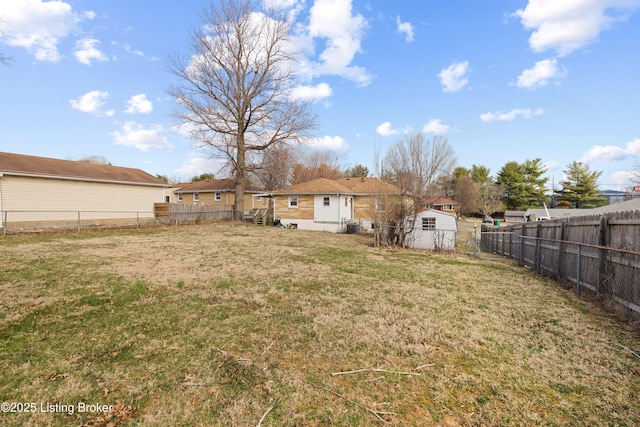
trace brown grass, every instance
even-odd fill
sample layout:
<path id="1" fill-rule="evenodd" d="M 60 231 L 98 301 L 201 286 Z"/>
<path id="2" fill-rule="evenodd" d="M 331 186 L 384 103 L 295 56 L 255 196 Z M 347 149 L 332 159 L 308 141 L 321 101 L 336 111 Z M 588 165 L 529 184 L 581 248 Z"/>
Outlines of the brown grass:
<path id="1" fill-rule="evenodd" d="M 0 413 L 1 425 L 258 425 L 348 425 L 594 425 L 640 425 L 640 357 L 640 339 L 597 308 L 545 280 L 510 264 L 481 261 L 462 255 L 433 254 L 372 248 L 367 237 L 234 225 L 217 225 L 156 230 L 34 236 L 8 236 L 0 241 L 3 258 L 0 277 L 0 401 L 74 405 L 78 402 L 114 405 L 110 413 Z M 340 376 L 332 373 L 361 370 Z"/>

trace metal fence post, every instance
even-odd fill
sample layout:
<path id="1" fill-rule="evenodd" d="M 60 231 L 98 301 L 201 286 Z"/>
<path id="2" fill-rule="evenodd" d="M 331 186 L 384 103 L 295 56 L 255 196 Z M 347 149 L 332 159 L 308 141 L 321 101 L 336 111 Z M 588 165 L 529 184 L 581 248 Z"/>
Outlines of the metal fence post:
<path id="1" fill-rule="evenodd" d="M 78 211 L 78 215 L 77 216 L 78 220 L 77 225 L 77 230 L 79 234 L 81 227 L 81 215 L 80 211 Z"/>
<path id="2" fill-rule="evenodd" d="M 478 245 L 479 247 L 478 237 L 478 233 L 477 224 L 475 224 L 474 231 L 473 245 L 474 257 L 479 258 Z"/>

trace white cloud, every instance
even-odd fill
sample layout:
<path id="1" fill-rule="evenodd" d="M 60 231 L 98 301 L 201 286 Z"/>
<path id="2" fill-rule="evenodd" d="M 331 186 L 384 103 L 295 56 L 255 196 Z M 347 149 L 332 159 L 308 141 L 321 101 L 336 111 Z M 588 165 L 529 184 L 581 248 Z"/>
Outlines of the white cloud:
<path id="1" fill-rule="evenodd" d="M 640 156 L 640 139 L 636 139 L 626 143 L 626 147 L 612 146 L 614 145 L 600 146 L 596 145 L 584 154 L 581 161 L 585 163 L 596 161 L 608 162 L 622 160 L 629 158 L 629 157 Z"/>
<path id="2" fill-rule="evenodd" d="M 543 52 L 549 50 L 555 50 L 561 57 L 596 41 L 601 32 L 610 28 L 613 23 L 625 20 L 628 15 L 640 7 L 640 0 L 530 0 L 525 8 L 517 10 L 513 15 L 520 18 L 522 25 L 529 30 L 533 30 L 529 40 L 530 47 L 536 52 Z"/>
<path id="3" fill-rule="evenodd" d="M 538 109 L 534 110 L 528 109 L 514 109 L 508 112 L 486 113 L 480 115 L 480 119 L 485 122 L 500 121 L 511 121 L 515 120 L 519 116 L 525 119 L 530 119 L 535 116 L 542 115 L 545 111 L 542 109 Z"/>
<path id="4" fill-rule="evenodd" d="M 147 99 L 145 94 L 140 94 L 131 97 L 127 102 L 127 109 L 124 111 L 129 114 L 133 114 L 137 113 L 148 114 L 153 110 L 153 106 L 152 102 Z"/>
<path id="5" fill-rule="evenodd" d="M 453 63 L 447 68 L 442 70 L 438 75 L 443 86 L 444 92 L 456 92 L 464 88 L 468 82 L 467 74 L 469 71 L 469 62 L 467 61 L 461 62 Z"/>
<path id="6" fill-rule="evenodd" d="M 102 106 L 105 104 L 105 100 L 109 98 L 109 93 L 105 91 L 100 91 L 96 90 L 87 93 L 75 99 L 70 100 L 70 105 L 75 109 L 87 113 L 99 114 Z"/>
<path id="7" fill-rule="evenodd" d="M 216 173 L 224 167 L 224 162 L 219 159 L 199 157 L 191 157 L 175 171 L 180 174 L 184 174 L 190 177 L 200 175 L 204 173 Z"/>
<path id="8" fill-rule="evenodd" d="M 443 134 L 449 132 L 450 126 L 442 124 L 440 119 L 431 119 L 428 123 L 424 125 L 422 131 L 426 133 Z"/>
<path id="9" fill-rule="evenodd" d="M 397 16 L 396 19 L 397 28 L 398 32 L 405 35 L 405 39 L 407 43 L 415 41 L 414 40 L 414 28 L 412 24 L 408 22 L 402 22 L 399 16 Z"/>
<path id="10" fill-rule="evenodd" d="M 74 54 L 77 60 L 82 63 L 90 66 L 92 65 L 91 61 L 94 60 L 101 62 L 108 61 L 108 57 L 95 47 L 100 44 L 100 41 L 96 39 L 82 39 L 77 41 L 75 46 Z"/>
<path id="11" fill-rule="evenodd" d="M 128 147 L 132 147 L 145 152 L 152 149 L 163 150 L 171 150 L 173 147 L 162 133 L 164 129 L 159 125 L 154 125 L 147 127 L 132 121 L 128 121 L 123 124 L 121 130 L 110 133 L 113 138 L 113 142 L 118 145 L 123 145 Z"/>
<path id="12" fill-rule="evenodd" d="M 122 47 L 126 52 L 137 56 L 144 57 L 145 57 L 145 54 L 141 50 L 132 48 L 131 44 L 125 43 L 122 46 Z"/>
<path id="13" fill-rule="evenodd" d="M 561 167 L 559 162 L 555 160 L 551 160 L 549 161 L 544 163 L 543 165 L 544 169 L 548 172 L 551 172 L 557 170 Z"/>
<path id="14" fill-rule="evenodd" d="M 293 8 L 299 4 L 299 0 L 264 0 L 263 3 L 266 9 L 289 9 Z"/>
<path id="15" fill-rule="evenodd" d="M 367 86 L 374 78 L 362 67 L 351 65 L 356 53 L 361 52 L 361 41 L 368 23 L 364 17 L 358 14 L 354 15 L 352 11 L 352 0 L 316 0 L 310 10 L 309 26 L 306 30 L 306 34 L 301 35 L 302 40 L 306 37 L 313 39 L 320 39 L 324 41 L 324 49 L 319 56 L 320 63 L 312 63 L 309 72 L 312 76 L 326 74 L 337 75 L 355 81 L 358 85 Z"/>
<path id="16" fill-rule="evenodd" d="M 305 141 L 305 145 L 309 148 L 316 150 L 327 151 L 334 151 L 343 152 L 347 150 L 347 145 L 345 141 L 342 137 L 336 136 L 326 136 L 322 138 L 311 138 Z"/>
<path id="17" fill-rule="evenodd" d="M 145 59 L 151 61 L 159 61 L 159 58 L 158 58 L 154 56 L 147 56 L 142 50 L 133 48 L 129 43 L 123 43 L 121 47 L 122 47 L 123 50 L 129 54 L 137 56 Z M 117 45 L 117 42 L 112 44 Z"/>
<path id="18" fill-rule="evenodd" d="M 400 131 L 392 128 L 392 127 L 390 122 L 385 122 L 376 127 L 376 133 L 384 137 L 392 136 L 400 133 Z"/>
<path id="19" fill-rule="evenodd" d="M 0 15 L 3 19 L 3 30 L 6 35 L 5 41 L 8 45 L 24 47 L 40 61 L 59 61 L 62 56 L 58 50 L 59 41 L 73 32 L 76 28 L 80 18 L 72 9 L 71 5 L 62 1 L 20 0 L 5 0 L 0 3 Z"/>
<path id="20" fill-rule="evenodd" d="M 629 185 L 637 183 L 640 178 L 637 172 L 633 171 L 617 171 L 612 174 L 606 181 L 608 183 L 612 185 Z"/>
<path id="21" fill-rule="evenodd" d="M 517 79 L 517 86 L 522 88 L 531 89 L 529 90 L 540 88 L 545 86 L 553 79 L 559 79 L 565 77 L 567 73 L 566 69 L 558 69 L 557 59 L 547 59 L 536 62 L 533 68 L 525 70 Z"/>
<path id="22" fill-rule="evenodd" d="M 332 93 L 332 89 L 327 83 L 321 83 L 315 86 L 300 86 L 293 89 L 291 95 L 292 99 L 297 99 L 308 100 L 313 101 L 329 97 Z"/>

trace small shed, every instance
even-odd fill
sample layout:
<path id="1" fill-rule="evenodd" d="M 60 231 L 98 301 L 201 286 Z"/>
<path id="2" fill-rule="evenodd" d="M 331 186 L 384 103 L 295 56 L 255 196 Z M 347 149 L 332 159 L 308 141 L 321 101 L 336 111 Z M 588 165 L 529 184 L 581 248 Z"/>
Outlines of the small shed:
<path id="1" fill-rule="evenodd" d="M 407 247 L 418 249 L 443 250 L 455 250 L 456 245 L 457 227 L 456 215 L 433 209 L 427 209 L 420 212 L 416 215 L 412 215 L 407 218 L 405 227 L 406 233 L 405 243 Z"/>

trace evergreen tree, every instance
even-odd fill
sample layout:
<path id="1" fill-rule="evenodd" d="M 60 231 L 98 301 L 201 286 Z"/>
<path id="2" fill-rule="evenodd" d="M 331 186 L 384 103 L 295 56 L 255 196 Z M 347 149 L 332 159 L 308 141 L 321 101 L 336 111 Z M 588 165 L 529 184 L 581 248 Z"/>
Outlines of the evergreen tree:
<path id="1" fill-rule="evenodd" d="M 344 176 L 350 178 L 361 178 L 368 177 L 369 175 L 369 168 L 363 165 L 359 164 L 351 168 L 347 168 L 344 172 Z"/>
<path id="2" fill-rule="evenodd" d="M 214 178 L 214 174 L 208 173 L 204 173 L 202 174 L 197 176 L 193 176 L 191 179 L 191 182 L 195 182 L 209 180 L 213 180 Z"/>
<path id="3" fill-rule="evenodd" d="M 600 171 L 591 171 L 589 165 L 575 161 L 568 165 L 567 170 L 563 171 L 565 174 L 565 179 L 559 183 L 563 187 L 555 193 L 559 195 L 560 203 L 564 201 L 570 203 L 573 208 L 591 208 L 604 205 L 604 198 L 598 194 L 599 190 L 597 185 L 597 181 L 603 173 Z"/>
<path id="4" fill-rule="evenodd" d="M 521 164 L 514 161 L 507 162 L 498 173 L 497 180 L 497 184 L 504 188 L 506 194 L 504 202 L 507 209 L 520 210 L 539 206 L 545 201 L 546 195 L 545 185 L 548 179 L 541 176 L 547 171 L 542 164 L 540 157 L 532 160 L 527 160 Z"/>
<path id="5" fill-rule="evenodd" d="M 474 182 L 482 184 L 489 183 L 491 180 L 490 169 L 485 166 L 481 165 L 477 165 L 473 164 L 471 169 L 470 174 Z"/>

